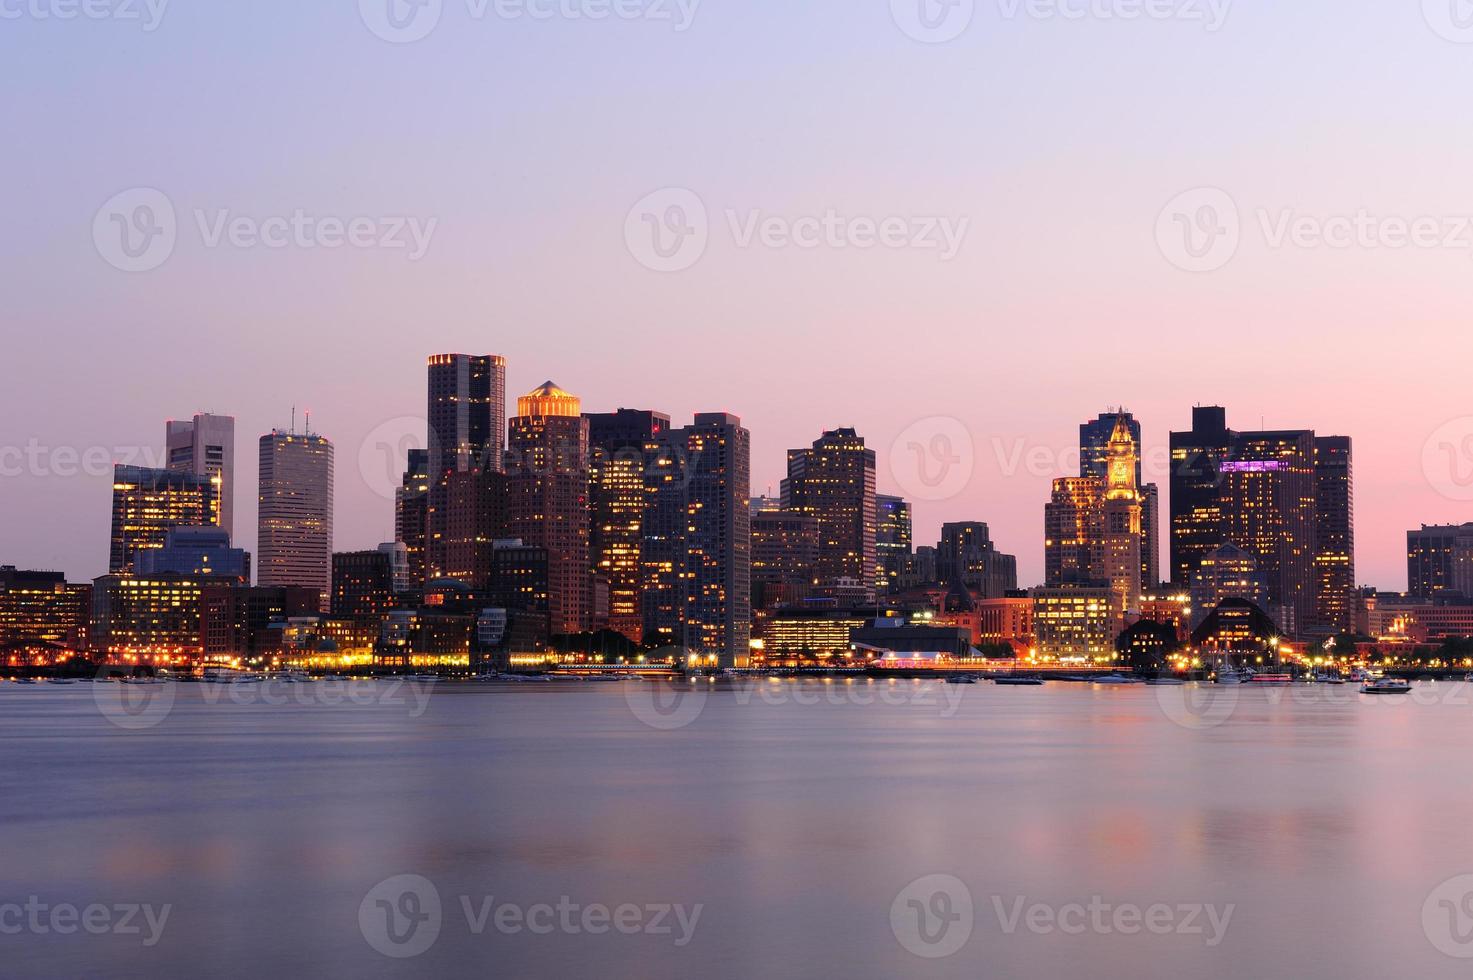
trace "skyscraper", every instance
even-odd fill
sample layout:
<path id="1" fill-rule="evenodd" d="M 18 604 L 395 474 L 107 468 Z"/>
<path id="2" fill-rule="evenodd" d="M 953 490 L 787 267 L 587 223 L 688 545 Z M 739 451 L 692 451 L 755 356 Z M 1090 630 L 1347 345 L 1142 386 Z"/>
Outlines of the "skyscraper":
<path id="1" fill-rule="evenodd" d="M 547 550 L 550 628 L 555 635 L 586 632 L 592 625 L 592 568 L 590 559 L 589 458 L 589 422 L 581 414 L 581 400 L 549 381 L 518 400 L 518 415 L 511 420 L 507 470 L 508 537 L 521 538 L 526 544 Z"/>
<path id="2" fill-rule="evenodd" d="M 609 627 L 637 642 L 642 639 L 644 622 L 642 608 L 643 575 L 641 553 L 647 498 L 645 483 L 649 445 L 670 433 L 670 417 L 651 411 L 620 409 L 616 413 L 588 414 L 590 442 L 591 551 L 594 568 L 608 583 Z"/>
<path id="3" fill-rule="evenodd" d="M 445 578 L 456 580 L 474 591 L 485 591 L 491 574 L 494 543 L 509 535 L 507 477 L 501 471 L 474 467 L 464 470 L 453 470 L 443 474 L 432 492 L 440 517 L 435 534 L 427 544 L 426 581 Z"/>
<path id="4" fill-rule="evenodd" d="M 1318 437 L 1310 430 L 1238 432 L 1228 429 L 1222 408 L 1195 408 L 1193 432 L 1172 434 L 1172 567 L 1178 585 L 1189 584 L 1204 558 L 1228 542 L 1252 555 L 1269 588 L 1270 613 L 1283 631 L 1298 638 L 1345 628 L 1349 600 L 1340 589 L 1354 580 L 1353 495 L 1350 440 L 1343 437 Z M 1333 593 L 1322 604 L 1318 596 L 1321 579 L 1329 583 Z M 1327 538 L 1321 551 L 1320 534 Z"/>
<path id="5" fill-rule="evenodd" d="M 1222 477 L 1218 467 L 1231 455 L 1233 434 L 1226 426 L 1226 410 L 1220 407 L 1195 407 L 1193 411 L 1193 426 L 1190 432 L 1170 434 L 1171 470 L 1170 483 L 1171 533 L 1171 581 L 1184 589 L 1191 584 L 1193 574 L 1203 559 L 1228 540 L 1221 490 Z"/>
<path id="6" fill-rule="evenodd" d="M 169 420 L 166 424 L 167 468 L 172 471 L 208 476 L 217 482 L 219 500 L 219 526 L 233 537 L 235 481 L 235 421 L 233 417 L 198 413 L 189 421 Z"/>
<path id="7" fill-rule="evenodd" d="M 685 634 L 687 647 L 693 654 L 716 658 L 720 666 L 746 666 L 750 651 L 750 435 L 738 417 L 723 413 L 696 414 L 693 424 L 684 430 L 689 463 L 687 501 L 686 577 L 689 587 Z"/>
<path id="8" fill-rule="evenodd" d="M 182 526 L 218 525 L 218 484 L 211 476 L 187 472 L 118 465 L 114 471 L 109 570 L 114 573 L 132 572 L 138 551 L 164 548 L 169 530 Z"/>
<path id="9" fill-rule="evenodd" d="M 876 495 L 877 513 L 876 551 L 877 555 L 877 588 L 881 591 L 889 591 L 896 588 L 906 560 L 912 554 L 913 538 L 911 505 L 899 496 Z"/>
<path id="10" fill-rule="evenodd" d="M 426 580 L 429 539 L 428 516 L 430 486 L 428 450 L 409 450 L 408 463 L 401 486 L 395 491 L 395 540 L 405 547 L 409 588 L 417 590 L 422 589 Z"/>
<path id="11" fill-rule="evenodd" d="M 1123 629 L 1139 618 L 1143 579 L 1141 508 L 1138 480 L 1141 465 L 1137 442 L 1122 412 L 1108 445 L 1108 462 L 1103 507 L 1105 576 L 1111 590 L 1113 610 Z"/>
<path id="12" fill-rule="evenodd" d="M 495 471 L 501 470 L 506 428 L 506 360 L 498 355 L 443 354 L 431 356 L 428 363 L 428 431 L 430 473 L 439 474 L 448 469 L 463 470 L 476 466 Z"/>
<path id="13" fill-rule="evenodd" d="M 1106 581 L 1104 549 L 1104 486 L 1101 478 L 1081 477 L 1077 478 L 1059 478 L 1054 481 L 1051 500 L 1045 507 L 1045 583 L 1051 587 L 1073 586 L 1098 587 Z"/>
<path id="14" fill-rule="evenodd" d="M 1321 630 L 1337 634 L 1354 632 L 1357 582 L 1355 558 L 1352 440 L 1345 437 L 1317 437 L 1315 441 L 1316 505 L 1316 523 L 1314 564 L 1316 597 L 1316 624 Z"/>
<path id="15" fill-rule="evenodd" d="M 876 581 L 876 456 L 852 428 L 827 431 L 809 448 L 788 451 L 788 477 L 782 481 L 783 508 L 809 514 L 818 518 L 820 534 L 818 577 L 820 584 L 832 584 L 841 579 L 851 579 L 872 589 Z"/>
<path id="16" fill-rule="evenodd" d="M 320 434 L 274 431 L 260 438 L 257 580 L 262 587 L 309 587 L 318 591 L 322 610 L 330 609 L 334 503 L 334 446 Z"/>

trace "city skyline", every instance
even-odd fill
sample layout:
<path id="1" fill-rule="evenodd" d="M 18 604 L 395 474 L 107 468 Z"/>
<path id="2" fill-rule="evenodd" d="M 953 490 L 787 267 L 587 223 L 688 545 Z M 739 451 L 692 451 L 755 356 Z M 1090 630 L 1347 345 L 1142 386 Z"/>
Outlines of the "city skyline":
<path id="1" fill-rule="evenodd" d="M 945 522 L 986 520 L 1001 551 L 1018 555 L 1020 586 L 1044 583 L 1043 528 L 1036 516 L 1054 478 L 1077 476 L 1079 466 L 1078 425 L 1095 417 L 1090 411 L 1063 429 L 1059 440 L 1003 435 L 972 435 L 972 480 L 962 492 L 942 500 L 925 499 L 930 490 L 896 447 L 910 445 L 905 431 L 888 445 L 858 429 L 858 436 L 877 452 L 877 492 L 901 497 L 911 505 L 917 544 L 936 540 Z M 338 447 L 335 551 L 370 549 L 394 537 L 393 491 L 407 462 L 406 446 L 424 446 L 427 421 L 422 408 L 385 420 L 356 445 L 327 435 Z M 1420 525 L 1462 524 L 1470 511 L 1437 492 L 1424 472 L 1420 445 L 1413 464 L 1413 481 L 1424 486 L 1429 508 L 1414 512 L 1410 503 L 1398 505 L 1394 525 L 1377 526 L 1365 499 L 1388 482 L 1365 461 L 1366 451 L 1352 430 L 1356 445 L 1356 518 L 1361 530 L 1356 542 L 1359 584 L 1400 591 L 1406 584 L 1405 532 Z M 35 558 L 15 546 L 6 550 L 13 564 L 62 571 L 74 580 L 100 574 L 88 554 L 97 552 L 95 542 L 52 533 L 43 536 L 43 557 Z M 778 450 L 763 433 L 753 430 L 752 493 L 776 495 L 787 468 L 787 454 L 839 426 L 816 426 L 792 446 Z M 1168 487 L 1168 432 L 1190 429 L 1191 406 L 1182 407 L 1182 422 L 1168 430 L 1144 418 L 1143 478 Z M 257 550 L 253 471 L 236 465 L 236 531 L 231 543 L 253 553 Z M 111 463 L 103 479 L 91 475 L 19 477 L 9 481 L 82 483 L 94 486 L 105 498 L 111 491 Z M 139 459 L 138 465 L 166 465 L 166 447 L 160 443 L 129 450 L 118 457 Z M 1170 503 L 1163 502 L 1160 549 L 1163 578 L 1170 572 Z M 633 392 L 606 411 L 649 403 L 660 413 L 680 417 L 658 404 L 658 396 Z M 80 529 L 97 521 L 89 502 L 58 518 Z M 928 430 L 955 438 L 960 420 L 944 417 L 923 421 Z M 523 390 L 516 360 L 507 357 L 513 377 L 509 391 Z M 237 416 L 237 441 L 250 439 L 251 427 Z M 386 463 L 391 444 L 402 456 L 396 464 Z M 1141 421 L 1135 402 L 1123 399 L 1128 412 Z M 1228 411 L 1241 422 L 1249 418 L 1230 403 Z M 420 367 L 418 401 L 423 406 L 423 375 Z M 995 495 L 982 500 L 977 491 L 990 487 Z M 212 412 L 229 418 L 233 414 L 216 405 Z M 10 527 L 6 533 L 24 535 L 26 528 Z M 426 355 L 421 351 L 415 362 L 423 366 Z M 603 411 L 586 403 L 584 412 Z M 386 472 L 398 468 L 391 483 Z M 33 506 L 51 507 L 49 499 Z M 909 490 L 920 487 L 920 499 Z M 1114 408 L 1099 410 L 1108 417 Z"/>

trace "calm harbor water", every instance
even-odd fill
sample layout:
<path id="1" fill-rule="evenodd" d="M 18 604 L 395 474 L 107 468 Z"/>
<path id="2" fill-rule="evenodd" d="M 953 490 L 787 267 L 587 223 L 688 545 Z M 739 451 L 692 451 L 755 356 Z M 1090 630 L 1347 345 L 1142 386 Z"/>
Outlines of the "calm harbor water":
<path id="1" fill-rule="evenodd" d="M 1050 685 L 1024 689 L 917 682 L 791 680 L 669 688 L 652 682 L 495 685 L 307 685 L 222 691 L 212 685 L 0 686 L 0 974 L 9 977 L 564 977 L 661 978 L 832 977 L 1466 977 L 1472 964 L 1473 868 L 1473 691 L 1461 684 L 1419 685 L 1415 698 L 1365 699 L 1352 688 L 1269 690 Z M 93 914 L 97 935 L 50 917 L 58 906 Z"/>

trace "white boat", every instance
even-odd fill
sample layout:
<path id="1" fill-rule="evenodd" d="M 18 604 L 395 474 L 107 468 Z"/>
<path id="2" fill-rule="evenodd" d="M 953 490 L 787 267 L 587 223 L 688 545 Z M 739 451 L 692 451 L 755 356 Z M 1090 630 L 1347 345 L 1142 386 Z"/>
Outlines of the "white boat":
<path id="1" fill-rule="evenodd" d="M 415 674 L 407 677 L 406 679 L 413 682 L 422 683 L 435 683 L 440 682 L 443 678 L 438 675 L 428 674 Z"/>
<path id="2" fill-rule="evenodd" d="M 1251 675 L 1245 672 L 1231 668 L 1227 668 L 1218 672 L 1215 679 L 1216 684 L 1231 685 L 1240 685 L 1247 682 Z"/>
<path id="3" fill-rule="evenodd" d="M 76 680 L 65 678 L 51 678 L 47 680 L 47 684 L 60 685 L 71 685 L 76 683 Z"/>
<path id="4" fill-rule="evenodd" d="M 23 677 L 19 678 L 15 678 L 13 682 L 19 684 L 32 685 L 36 684 L 35 679 L 27 677 Z"/>
<path id="5" fill-rule="evenodd" d="M 1405 679 L 1399 678 L 1384 677 L 1365 684 L 1361 689 L 1361 693 L 1369 695 L 1396 695 L 1409 693 L 1411 689 L 1411 683 Z"/>
<path id="6" fill-rule="evenodd" d="M 1128 677 L 1117 674 L 1112 674 L 1093 678 L 1093 682 L 1097 684 L 1109 684 L 1113 685 L 1132 684 L 1138 684 L 1143 682 L 1140 678 Z"/>

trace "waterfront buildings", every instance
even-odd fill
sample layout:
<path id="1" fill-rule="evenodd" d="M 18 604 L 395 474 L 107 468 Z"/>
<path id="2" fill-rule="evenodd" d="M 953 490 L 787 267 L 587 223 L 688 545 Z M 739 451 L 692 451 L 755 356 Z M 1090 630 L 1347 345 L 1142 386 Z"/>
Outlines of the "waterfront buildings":
<path id="1" fill-rule="evenodd" d="M 334 446 L 321 435 L 273 430 L 259 440 L 259 471 L 257 581 L 265 587 L 308 587 L 318 590 L 321 610 L 330 608 L 334 505 Z"/>
<path id="2" fill-rule="evenodd" d="M 788 451 L 788 476 L 782 482 L 783 509 L 813 515 L 818 521 L 820 539 L 817 578 L 819 584 L 842 579 L 858 580 L 872 587 L 877 580 L 877 541 L 876 456 L 854 429 L 844 428 L 827 431 L 808 448 Z"/>
<path id="3" fill-rule="evenodd" d="M 233 539 L 234 533 L 235 462 L 235 421 L 233 417 L 198 413 L 189 421 L 169 420 L 166 424 L 166 468 L 175 472 L 189 473 L 210 478 L 217 487 L 219 524 Z"/>
<path id="4" fill-rule="evenodd" d="M 1158 484 L 1145 482 L 1143 462 L 1145 453 L 1141 425 L 1130 412 L 1104 413 L 1080 426 L 1080 476 L 1107 483 L 1109 475 L 1110 444 L 1118 425 L 1123 422 L 1136 449 L 1135 484 L 1140 498 L 1142 535 L 1142 581 L 1145 588 L 1153 589 L 1161 582 L 1160 553 L 1160 493 Z"/>
<path id="5" fill-rule="evenodd" d="M 1105 580 L 1104 487 L 1102 480 L 1092 477 L 1054 479 L 1051 500 L 1045 506 L 1045 583 L 1049 586 L 1097 586 Z"/>
<path id="6" fill-rule="evenodd" d="M 20 570 L 12 566 L 0 566 L 0 652 L 25 648 L 78 650 L 86 646 L 92 587 L 87 584 L 72 584 L 59 572 Z"/>
<path id="7" fill-rule="evenodd" d="M 114 573 L 131 572 L 139 551 L 163 548 L 170 529 L 181 526 L 219 525 L 218 485 L 209 475 L 118 465 L 114 470 L 109 570 Z"/>
<path id="8" fill-rule="evenodd" d="M 1407 538 L 1409 596 L 1421 598 L 1449 595 L 1473 600 L 1473 523 L 1459 525 L 1423 525 L 1420 530 L 1408 531 Z"/>
<path id="9" fill-rule="evenodd" d="M 1032 590 L 1034 634 L 1038 653 L 1047 658 L 1101 662 L 1113 660 L 1116 655 L 1115 641 L 1120 632 L 1118 616 L 1114 607 L 1115 593 L 1110 587 L 1045 587 Z"/>
<path id="10" fill-rule="evenodd" d="M 1325 633 L 1343 634 L 1353 632 L 1357 589 L 1354 526 L 1354 473 L 1351 439 L 1344 437 L 1317 437 L 1315 441 L 1316 519 L 1314 560 L 1315 627 Z"/>
<path id="11" fill-rule="evenodd" d="M 738 417 L 724 413 L 696 414 L 693 424 L 684 430 L 688 458 L 687 529 L 685 544 L 685 583 L 688 591 L 685 618 L 685 645 L 694 655 L 707 657 L 726 667 L 747 666 L 750 649 L 751 613 L 750 563 L 750 434 Z"/>
<path id="12" fill-rule="evenodd" d="M 819 543 L 819 528 L 816 516 L 792 511 L 765 509 L 751 513 L 751 577 L 754 605 L 762 609 L 780 602 L 800 601 L 808 596 L 817 574 Z"/>
<path id="13" fill-rule="evenodd" d="M 1122 630 L 1139 618 L 1143 575 L 1142 549 L 1141 498 L 1138 489 L 1139 457 L 1137 437 L 1133 437 L 1122 412 L 1108 446 L 1108 466 L 1103 505 L 1103 539 L 1104 573 L 1112 594 L 1112 607 Z"/>
<path id="14" fill-rule="evenodd" d="M 379 549 L 333 554 L 331 614 L 335 618 L 378 622 L 392 609 L 399 605 L 400 592 L 396 589 L 394 551 Z"/>
<path id="15" fill-rule="evenodd" d="M 208 576 L 165 575 L 139 575 L 121 572 L 100 577 L 93 581 L 90 649 L 113 662 L 183 666 L 199 661 L 204 651 L 201 620 L 203 592 L 211 580 Z"/>

